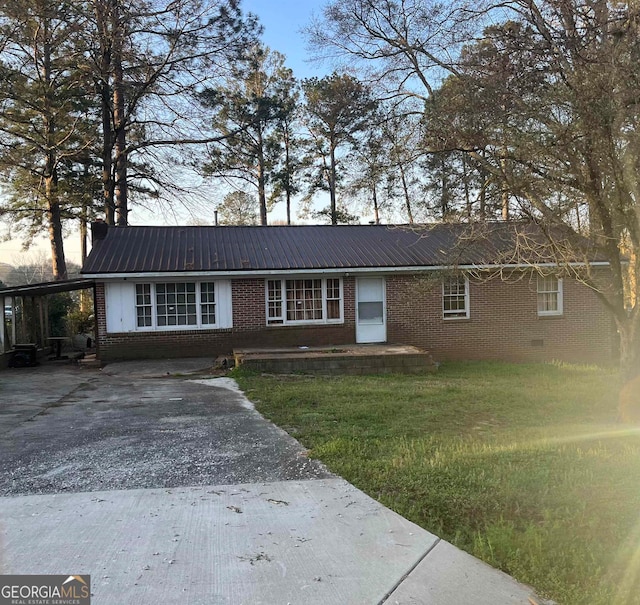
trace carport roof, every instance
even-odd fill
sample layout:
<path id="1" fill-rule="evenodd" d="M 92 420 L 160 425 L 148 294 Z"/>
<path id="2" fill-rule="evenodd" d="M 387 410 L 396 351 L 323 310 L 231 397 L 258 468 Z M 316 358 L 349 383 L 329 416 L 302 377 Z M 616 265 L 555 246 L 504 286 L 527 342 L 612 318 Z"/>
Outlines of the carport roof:
<path id="1" fill-rule="evenodd" d="M 86 275 L 191 272 L 223 272 L 294 271 L 334 269 L 464 266 L 489 266 L 555 263 L 557 258 L 552 253 L 547 240 L 538 227 L 529 223 L 490 222 L 479 224 L 454 224 L 444 223 L 414 226 L 364 225 L 323 226 L 217 227 L 208 226 L 164 227 L 140 226 L 103 228 L 103 239 L 96 240 L 82 271 Z M 578 247 L 572 245 L 569 262 L 604 261 L 602 255 L 586 240 L 580 238 Z"/>
<path id="2" fill-rule="evenodd" d="M 90 288 L 95 285 L 95 281 L 87 278 L 78 278 L 74 279 L 23 285 L 0 289 L 0 296 L 39 296 L 44 295 Z"/>

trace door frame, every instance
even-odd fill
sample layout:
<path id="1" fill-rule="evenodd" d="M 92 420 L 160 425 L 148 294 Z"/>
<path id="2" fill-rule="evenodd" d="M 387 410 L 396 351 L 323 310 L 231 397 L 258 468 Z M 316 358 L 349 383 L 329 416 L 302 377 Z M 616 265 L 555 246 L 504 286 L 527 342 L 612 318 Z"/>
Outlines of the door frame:
<path id="1" fill-rule="evenodd" d="M 356 322 L 355 331 L 357 344 L 382 343 L 387 342 L 387 326 L 386 281 L 385 276 L 375 276 L 357 277 L 355 287 L 355 308 Z M 380 280 L 382 287 L 382 320 L 382 324 L 360 324 L 359 317 L 359 282 L 362 280 Z M 365 301 L 368 302 L 379 302 L 377 301 Z M 363 333 L 368 331 L 369 335 Z"/>

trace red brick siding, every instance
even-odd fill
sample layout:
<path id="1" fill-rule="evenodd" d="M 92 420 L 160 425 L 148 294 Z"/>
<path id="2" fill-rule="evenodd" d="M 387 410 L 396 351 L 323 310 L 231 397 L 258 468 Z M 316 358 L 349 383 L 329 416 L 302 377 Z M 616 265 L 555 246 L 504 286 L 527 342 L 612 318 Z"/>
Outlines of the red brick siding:
<path id="1" fill-rule="evenodd" d="M 237 279 L 232 281 L 232 297 L 233 325 L 235 330 L 239 332 L 253 331 L 263 329 L 266 325 L 265 279 L 260 278 L 254 279 Z"/>
<path id="2" fill-rule="evenodd" d="M 100 283 L 97 295 L 99 313 L 102 317 L 99 333 L 100 358 L 104 361 L 112 359 L 203 356 L 211 357 L 230 354 L 234 348 L 249 347 L 278 347 L 336 345 L 354 343 L 355 337 L 354 278 L 343 279 L 344 295 L 344 324 L 336 324 L 300 326 L 266 326 L 265 280 L 261 278 L 232 279 L 232 297 L 233 329 L 219 330 L 173 331 L 124 333 L 106 333 L 106 321 L 104 305 L 104 285 Z"/>
<path id="3" fill-rule="evenodd" d="M 563 279 L 563 316 L 538 317 L 536 275 L 528 274 L 520 279 L 469 280 L 470 317 L 466 319 L 442 319 L 442 287 L 439 279 L 427 279 L 410 276 L 387 277 L 387 321 L 389 342 L 409 344 L 428 349 L 436 360 L 459 359 L 489 359 L 513 361 L 547 361 L 553 359 L 578 362 L 606 362 L 612 359 L 612 320 L 592 290 L 571 279 Z"/>
<path id="4" fill-rule="evenodd" d="M 490 359 L 514 361 L 544 361 L 553 359 L 584 362 L 608 362 L 612 355 L 613 332 L 611 319 L 592 291 L 567 278 L 563 283 L 564 313 L 561 317 L 537 317 L 536 276 L 515 280 L 472 280 L 470 284 L 470 319 L 442 319 L 442 293 L 440 279 L 395 275 L 386 278 L 387 314 L 387 340 L 391 343 L 415 345 L 430 351 L 436 360 L 463 359 Z M 159 332 L 119 333 L 106 334 L 104 284 L 96 284 L 96 301 L 99 355 L 102 360 L 151 357 L 214 356 L 231 353 L 237 347 L 260 347 L 319 346 L 355 343 L 355 278 L 349 277 L 343 279 L 344 297 L 344 324 L 301 326 L 266 326 L 265 305 L 265 279 L 232 279 L 233 313 L 233 329 Z"/>
<path id="5" fill-rule="evenodd" d="M 106 344 L 106 320 L 105 297 L 105 286 L 103 282 L 96 282 L 94 293 L 94 309 L 96 317 L 96 357 L 100 358 L 102 352 Z"/>

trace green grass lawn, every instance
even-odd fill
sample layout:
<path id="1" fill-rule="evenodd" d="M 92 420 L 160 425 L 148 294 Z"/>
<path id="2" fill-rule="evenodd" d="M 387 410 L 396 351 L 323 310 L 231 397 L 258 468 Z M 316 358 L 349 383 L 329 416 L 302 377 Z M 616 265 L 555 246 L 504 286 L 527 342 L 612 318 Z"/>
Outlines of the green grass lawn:
<path id="1" fill-rule="evenodd" d="M 307 377 L 266 377 L 237 371 L 234 376 L 261 413 L 288 431 L 332 470 L 401 515 L 533 587 L 542 595 L 564 604 L 614 605 L 640 602 L 640 429 L 616 423 L 617 377 L 613 370 L 563 365 L 516 365 L 492 363 L 458 363 L 443 365 L 437 373 L 423 376 Z"/>

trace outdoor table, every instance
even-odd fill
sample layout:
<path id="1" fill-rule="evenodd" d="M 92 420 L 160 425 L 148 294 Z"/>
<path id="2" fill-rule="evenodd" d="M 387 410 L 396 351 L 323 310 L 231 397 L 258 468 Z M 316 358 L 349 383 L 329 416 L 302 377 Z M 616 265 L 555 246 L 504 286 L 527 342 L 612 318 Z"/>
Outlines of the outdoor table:
<path id="1" fill-rule="evenodd" d="M 53 359 L 62 359 L 61 350 L 63 341 L 68 340 L 68 337 L 48 337 L 48 340 L 52 342 L 55 346 L 56 350 L 55 355 Z"/>

